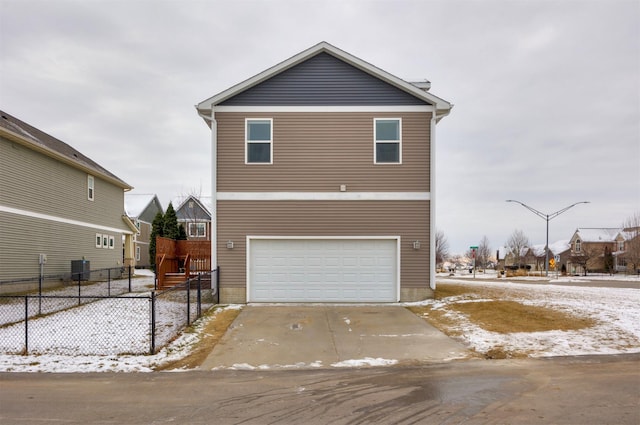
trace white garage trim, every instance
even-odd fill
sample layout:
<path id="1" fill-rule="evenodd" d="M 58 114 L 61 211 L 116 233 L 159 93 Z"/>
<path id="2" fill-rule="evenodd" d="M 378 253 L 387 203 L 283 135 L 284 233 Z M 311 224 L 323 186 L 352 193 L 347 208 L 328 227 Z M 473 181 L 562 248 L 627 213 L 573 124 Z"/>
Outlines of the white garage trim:
<path id="1" fill-rule="evenodd" d="M 261 240 L 390 240 L 395 241 L 395 263 L 396 267 L 395 274 L 395 302 L 400 301 L 401 253 L 401 236 L 275 236 L 253 235 L 246 235 L 246 296 L 247 302 L 255 302 L 251 297 L 251 289 L 252 282 L 251 269 L 252 247 L 252 241 Z"/>

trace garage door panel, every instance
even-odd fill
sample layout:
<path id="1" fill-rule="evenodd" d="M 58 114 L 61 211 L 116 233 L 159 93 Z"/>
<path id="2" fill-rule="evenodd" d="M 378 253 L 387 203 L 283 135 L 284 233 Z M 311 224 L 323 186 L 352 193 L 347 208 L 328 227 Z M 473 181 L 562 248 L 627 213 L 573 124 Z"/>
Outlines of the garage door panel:
<path id="1" fill-rule="evenodd" d="M 251 302 L 397 302 L 397 241 L 393 239 L 291 239 L 256 239 L 250 241 L 248 296 Z"/>

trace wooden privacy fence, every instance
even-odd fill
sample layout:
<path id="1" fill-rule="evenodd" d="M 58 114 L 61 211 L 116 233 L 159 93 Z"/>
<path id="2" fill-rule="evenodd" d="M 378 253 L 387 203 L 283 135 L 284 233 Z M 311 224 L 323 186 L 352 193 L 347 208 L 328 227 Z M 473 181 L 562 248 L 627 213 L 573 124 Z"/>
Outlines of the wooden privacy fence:
<path id="1" fill-rule="evenodd" d="M 175 240 L 158 236 L 156 239 L 156 273 L 159 289 L 166 288 L 185 281 L 195 276 L 200 273 L 206 273 L 212 271 L 211 260 L 211 241 L 201 241 Z"/>

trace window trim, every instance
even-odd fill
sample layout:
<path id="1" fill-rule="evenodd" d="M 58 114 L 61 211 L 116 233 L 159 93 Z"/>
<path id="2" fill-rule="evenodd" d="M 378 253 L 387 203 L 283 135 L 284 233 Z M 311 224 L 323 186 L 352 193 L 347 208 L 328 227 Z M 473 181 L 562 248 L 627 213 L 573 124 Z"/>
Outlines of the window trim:
<path id="1" fill-rule="evenodd" d="M 195 237 L 199 238 L 206 237 L 207 235 L 207 227 L 205 222 L 192 222 L 188 223 L 188 236 L 191 237 Z M 197 230 L 199 226 L 202 226 L 203 232 L 202 236 L 198 234 Z M 196 229 L 196 233 L 194 235 L 191 231 L 192 227 L 193 224 Z"/>
<path id="2" fill-rule="evenodd" d="M 109 238 L 109 249 L 115 249 L 115 237 L 110 235 Z"/>
<path id="3" fill-rule="evenodd" d="M 95 242 L 95 247 L 98 248 L 102 248 L 102 237 L 103 235 L 99 233 L 96 233 Z"/>
<path id="4" fill-rule="evenodd" d="M 95 200 L 95 180 L 93 176 L 91 175 L 87 175 L 87 198 L 90 202 Z"/>
<path id="5" fill-rule="evenodd" d="M 576 253 L 582 252 L 581 251 L 582 246 L 581 248 L 582 243 L 580 239 L 578 239 L 575 241 L 575 245 L 574 248 Z"/>
<path id="6" fill-rule="evenodd" d="M 374 165 L 402 165 L 402 117 L 378 117 L 373 119 L 373 149 Z M 377 121 L 390 121 L 394 120 L 398 122 L 398 140 L 385 140 L 377 141 Z M 398 153 L 398 162 L 379 162 L 377 156 L 377 143 L 397 143 L 399 152 Z"/>
<path id="7" fill-rule="evenodd" d="M 141 257 L 141 247 L 137 245 L 135 248 L 136 251 L 135 254 L 136 261 L 140 261 Z"/>
<path id="8" fill-rule="evenodd" d="M 108 249 L 109 241 L 109 236 L 105 234 L 103 234 L 102 237 L 103 245 L 102 243 L 102 248 L 104 249 Z"/>
<path id="9" fill-rule="evenodd" d="M 257 117 L 259 118 L 245 118 L 245 165 L 273 165 L 273 118 Z M 270 141 L 249 141 L 248 136 L 248 126 L 250 121 L 269 121 L 270 125 Z M 249 162 L 248 157 L 248 148 L 250 143 L 269 143 L 270 149 L 270 155 L 269 162 Z"/>

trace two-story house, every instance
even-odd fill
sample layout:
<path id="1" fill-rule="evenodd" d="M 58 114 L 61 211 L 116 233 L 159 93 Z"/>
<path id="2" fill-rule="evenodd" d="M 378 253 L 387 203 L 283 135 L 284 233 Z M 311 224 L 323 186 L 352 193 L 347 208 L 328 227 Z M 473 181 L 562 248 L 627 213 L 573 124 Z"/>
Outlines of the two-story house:
<path id="1" fill-rule="evenodd" d="M 91 269 L 119 267 L 133 264 L 133 236 L 137 229 L 124 213 L 124 192 L 130 190 L 131 186 L 69 145 L 0 110 L 0 280 L 11 280 L 36 277 L 42 272 L 47 275 L 71 273 L 71 261 L 78 260 L 88 261 Z"/>
<path id="2" fill-rule="evenodd" d="M 420 300 L 432 295 L 435 284 L 434 170 L 435 125 L 449 113 L 453 105 L 429 92 L 430 82 L 409 83 L 327 43 L 322 42 L 198 104 L 197 112 L 212 129 L 212 264 L 220 266 L 220 302 L 390 302 Z"/>
<path id="3" fill-rule="evenodd" d="M 184 226 L 188 240 L 196 240 L 207 241 L 211 239 L 211 197 L 203 196 L 188 195 L 184 197 L 179 197 L 173 200 L 173 205 L 177 205 L 176 214 L 178 224 Z"/>
<path id="4" fill-rule="evenodd" d="M 134 237 L 135 264 L 137 268 L 149 268 L 150 264 L 149 247 L 153 221 L 157 214 L 164 211 L 156 194 L 135 194 L 130 192 L 125 194 L 125 208 L 126 214 L 134 223 L 138 231 Z"/>
<path id="5" fill-rule="evenodd" d="M 577 228 L 570 240 L 571 254 L 569 267 L 570 273 L 583 274 L 590 272 L 601 272 L 628 271 L 627 256 L 632 256 L 631 252 L 627 253 L 634 244 L 634 241 L 639 232 L 621 228 Z M 632 264 L 629 271 L 634 271 Z"/>

